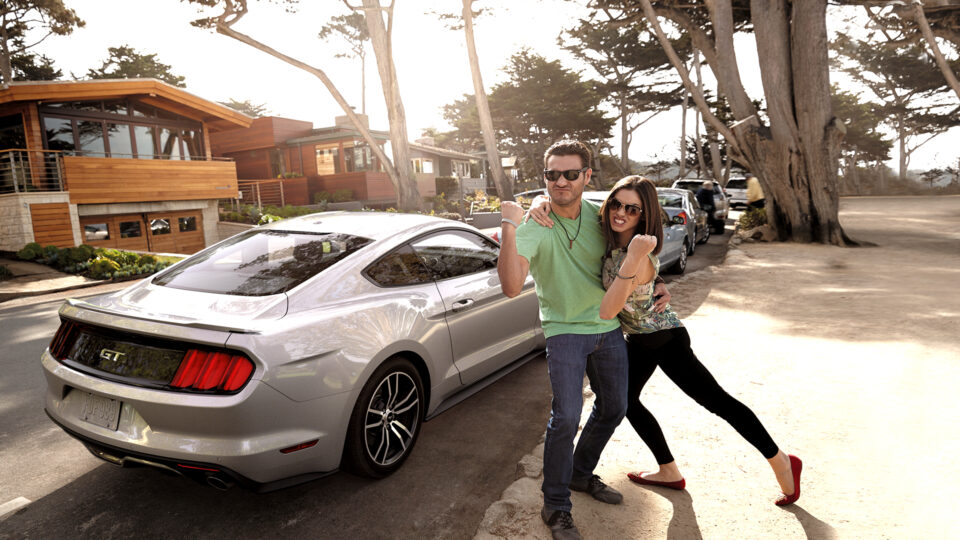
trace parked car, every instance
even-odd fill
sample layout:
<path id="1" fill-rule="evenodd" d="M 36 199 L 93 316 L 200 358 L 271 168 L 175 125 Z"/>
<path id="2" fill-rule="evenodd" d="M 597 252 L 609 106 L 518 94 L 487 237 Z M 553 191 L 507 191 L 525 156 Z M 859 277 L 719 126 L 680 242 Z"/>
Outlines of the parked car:
<path id="1" fill-rule="evenodd" d="M 747 207 L 746 188 L 746 178 L 731 178 L 725 187 L 725 190 L 729 198 L 729 201 L 731 208 L 741 207 Z"/>
<path id="2" fill-rule="evenodd" d="M 678 219 L 685 228 L 688 236 L 691 240 L 688 247 L 688 255 L 692 255 L 695 251 L 695 245 L 706 243 L 710 236 L 710 230 L 707 219 L 707 213 L 701 209 L 693 194 L 685 189 L 663 188 L 657 188 L 658 198 L 661 206 L 672 219 Z"/>
<path id="3" fill-rule="evenodd" d="M 662 208 L 661 221 L 663 225 L 663 243 L 659 257 L 661 269 L 665 271 L 677 274 L 681 274 L 685 271 L 688 255 L 693 252 L 689 249 L 693 242 L 688 235 L 687 228 L 678 218 L 673 218 Z M 609 191 L 583 192 L 583 198 L 601 205 L 609 195 Z"/>
<path id="4" fill-rule="evenodd" d="M 709 220 L 714 233 L 719 234 L 723 234 L 725 229 L 725 221 L 728 216 L 730 205 L 728 197 L 718 182 L 712 181 L 713 184 L 714 208 L 713 214 Z M 701 188 L 706 179 L 681 179 L 674 182 L 672 188 L 686 189 L 694 193 Z"/>
<path id="5" fill-rule="evenodd" d="M 202 251 L 122 291 L 85 300 L 69 300 L 59 311 L 61 325 L 40 361 L 47 383 L 44 406 L 49 417 L 101 459 L 122 466 L 150 466 L 226 489 L 235 483 L 262 491 L 306 481 L 346 467 L 367 476 L 382 477 L 395 471 L 412 452 L 423 423 L 538 354 L 544 344 L 533 280 L 529 276 L 520 295 L 511 299 L 501 293 L 496 267 L 499 247 L 473 227 L 454 221 L 412 214 L 331 212 L 284 220 L 246 231 Z"/>

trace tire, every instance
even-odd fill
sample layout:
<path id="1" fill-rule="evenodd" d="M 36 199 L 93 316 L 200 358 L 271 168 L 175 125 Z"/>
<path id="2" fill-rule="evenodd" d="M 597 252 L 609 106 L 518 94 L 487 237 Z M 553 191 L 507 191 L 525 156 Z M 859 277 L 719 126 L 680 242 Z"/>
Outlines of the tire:
<path id="1" fill-rule="evenodd" d="M 353 410 L 348 428 L 344 456 L 345 466 L 356 474 L 373 478 L 383 478 L 397 471 L 410 454 L 418 438 L 425 404 L 423 386 L 420 375 L 410 361 L 400 357 L 395 357 L 388 360 L 377 369 L 362 389 Z"/>
<path id="2" fill-rule="evenodd" d="M 675 274 L 682 274 L 685 270 L 687 263 L 687 253 L 690 243 L 688 239 L 684 239 L 683 249 L 681 250 L 679 259 L 669 268 L 669 272 Z"/>

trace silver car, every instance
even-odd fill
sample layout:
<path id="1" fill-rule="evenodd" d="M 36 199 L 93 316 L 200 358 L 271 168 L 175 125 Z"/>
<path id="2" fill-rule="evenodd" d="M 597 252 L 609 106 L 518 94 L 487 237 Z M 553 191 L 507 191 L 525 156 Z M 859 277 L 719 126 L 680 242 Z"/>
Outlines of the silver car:
<path id="1" fill-rule="evenodd" d="M 672 220 L 676 220 L 687 230 L 687 235 L 690 240 L 688 247 L 688 255 L 693 255 L 697 244 L 706 243 L 710 236 L 707 212 L 702 209 L 691 192 L 684 189 L 664 188 L 657 188 L 658 199 L 662 207 Z"/>
<path id="2" fill-rule="evenodd" d="M 731 208 L 740 207 L 747 207 L 747 201 L 746 195 L 747 189 L 747 178 L 730 178 L 724 189 L 729 196 L 729 200 Z"/>
<path id="3" fill-rule="evenodd" d="M 281 221 L 236 235 L 124 290 L 85 301 L 70 300 L 60 309 L 61 326 L 41 359 L 47 385 L 45 408 L 51 419 L 101 459 L 123 466 L 150 465 L 225 489 L 236 483 L 262 492 L 316 478 L 345 467 L 373 478 L 393 473 L 411 453 L 423 423 L 536 355 L 544 344 L 532 278 L 528 277 L 522 293 L 512 300 L 501 293 L 496 267 L 499 245 L 469 226 L 453 221 L 410 214 L 331 212 Z"/>
<path id="4" fill-rule="evenodd" d="M 663 245 L 658 256 L 662 271 L 681 274 L 685 271 L 689 249 L 692 242 L 688 237 L 685 224 L 675 217 L 669 216 L 665 209 L 661 207 L 661 220 L 663 228 Z M 601 205 L 609 195 L 609 191 L 591 191 L 583 193 L 582 198 Z"/>
<path id="5" fill-rule="evenodd" d="M 688 190 L 695 194 L 705 181 L 711 181 L 713 186 L 714 209 L 713 214 L 708 220 L 715 234 L 723 234 L 725 229 L 725 220 L 727 219 L 730 207 L 729 197 L 719 183 L 714 180 L 694 179 L 679 179 L 674 182 L 672 188 L 684 189 Z"/>

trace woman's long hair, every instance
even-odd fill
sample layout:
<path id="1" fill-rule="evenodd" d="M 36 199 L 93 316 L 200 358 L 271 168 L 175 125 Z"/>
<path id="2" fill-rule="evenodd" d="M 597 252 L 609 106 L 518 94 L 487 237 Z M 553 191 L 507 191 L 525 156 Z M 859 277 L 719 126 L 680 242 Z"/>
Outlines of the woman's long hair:
<path id="1" fill-rule="evenodd" d="M 656 255 L 660 253 L 663 240 L 663 228 L 661 218 L 661 208 L 659 204 L 656 187 L 649 179 L 634 174 L 623 178 L 616 183 L 601 207 L 600 212 L 601 227 L 607 242 L 607 253 L 617 248 L 617 233 L 612 230 L 609 216 L 610 202 L 620 190 L 631 190 L 637 193 L 641 201 L 642 212 L 638 223 L 632 235 L 641 234 L 656 236 L 657 244 L 652 253 Z"/>

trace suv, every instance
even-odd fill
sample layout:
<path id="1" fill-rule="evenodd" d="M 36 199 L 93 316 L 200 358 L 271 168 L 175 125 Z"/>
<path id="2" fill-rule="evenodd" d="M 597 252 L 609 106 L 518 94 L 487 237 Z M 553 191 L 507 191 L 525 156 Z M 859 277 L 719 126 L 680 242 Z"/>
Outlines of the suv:
<path id="1" fill-rule="evenodd" d="M 715 234 L 724 234 L 725 220 L 727 219 L 730 205 L 727 195 L 718 182 L 712 181 L 713 185 L 714 199 L 714 210 L 709 220 Z M 685 189 L 694 193 L 701 187 L 704 182 L 710 180 L 702 179 L 688 179 L 676 180 L 671 187 L 676 188 Z"/>
<path id="2" fill-rule="evenodd" d="M 725 187 L 725 190 L 729 198 L 730 207 L 747 206 L 746 192 L 747 182 L 746 178 L 731 178 Z"/>

